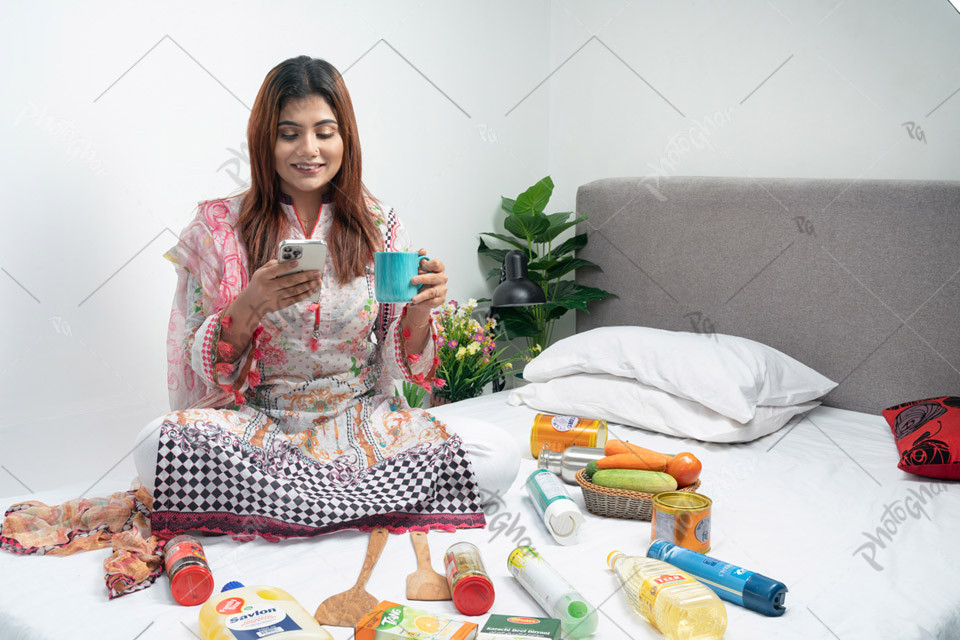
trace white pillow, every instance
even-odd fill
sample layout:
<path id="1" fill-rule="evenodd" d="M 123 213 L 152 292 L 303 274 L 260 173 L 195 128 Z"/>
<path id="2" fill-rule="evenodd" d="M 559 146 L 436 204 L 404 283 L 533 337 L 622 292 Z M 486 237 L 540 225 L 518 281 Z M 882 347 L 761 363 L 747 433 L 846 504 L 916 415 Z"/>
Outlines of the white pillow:
<path id="1" fill-rule="evenodd" d="M 818 398 L 835 388 L 837 384 L 807 366 L 769 346 L 744 338 L 720 334 L 703 334 L 669 331 L 639 326 L 615 326 L 598 328 L 563 339 L 550 346 L 525 366 L 523 375 L 526 380 L 540 382 L 576 373 L 605 373 L 631 379 L 696 402 L 742 423 L 752 420 L 757 406 L 789 406 Z"/>
<path id="2" fill-rule="evenodd" d="M 525 404 L 538 411 L 591 418 L 603 418 L 609 422 L 638 427 L 670 435 L 720 443 L 746 442 L 775 432 L 796 416 L 817 407 L 820 402 L 810 402 L 784 407 L 757 406 L 755 418 L 744 424 L 728 418 L 697 403 L 629 379 L 605 374 L 575 374 L 540 383 L 531 383 L 510 392 L 508 402 L 513 405 Z"/>

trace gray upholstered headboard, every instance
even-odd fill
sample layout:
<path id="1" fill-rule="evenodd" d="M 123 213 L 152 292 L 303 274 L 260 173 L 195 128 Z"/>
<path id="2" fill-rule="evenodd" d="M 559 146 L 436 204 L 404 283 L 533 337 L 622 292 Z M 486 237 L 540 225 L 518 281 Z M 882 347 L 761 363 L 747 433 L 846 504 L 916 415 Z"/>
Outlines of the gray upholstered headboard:
<path id="1" fill-rule="evenodd" d="M 872 413 L 907 400 L 946 394 L 960 395 L 960 182 L 674 177 L 603 179 L 579 187 L 576 213 L 590 216 L 578 229 L 589 233 L 589 243 L 577 256 L 597 262 L 604 270 L 580 269 L 576 280 L 620 295 L 593 305 L 591 314 L 577 313 L 577 331 L 612 325 L 642 325 L 672 330 L 726 333 L 760 341 L 787 353 L 841 384 L 823 400 L 828 405 Z"/>

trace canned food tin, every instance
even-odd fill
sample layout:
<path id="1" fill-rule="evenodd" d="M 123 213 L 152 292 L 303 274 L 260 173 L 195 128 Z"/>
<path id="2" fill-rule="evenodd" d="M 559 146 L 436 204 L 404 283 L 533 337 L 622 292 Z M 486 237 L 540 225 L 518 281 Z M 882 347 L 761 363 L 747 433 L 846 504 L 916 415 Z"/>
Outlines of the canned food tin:
<path id="1" fill-rule="evenodd" d="M 671 491 L 656 494 L 653 499 L 651 540 L 664 540 L 691 550 L 705 554 L 710 550 L 711 518 L 711 499 L 701 494 L 683 491 Z"/>
<path id="2" fill-rule="evenodd" d="M 554 452 L 561 452 L 569 447 L 576 446 L 604 448 L 607 438 L 607 422 L 602 419 L 579 418 L 570 416 L 543 414 L 536 414 L 531 431 L 531 454 L 536 459 L 545 444 Z"/>

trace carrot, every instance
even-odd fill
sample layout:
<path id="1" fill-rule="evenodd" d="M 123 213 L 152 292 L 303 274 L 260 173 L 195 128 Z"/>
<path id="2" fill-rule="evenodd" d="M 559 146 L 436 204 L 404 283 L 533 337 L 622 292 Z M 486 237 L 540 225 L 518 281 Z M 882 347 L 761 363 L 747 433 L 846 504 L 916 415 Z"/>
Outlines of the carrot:
<path id="1" fill-rule="evenodd" d="M 603 452 L 608 456 L 617 454 L 630 453 L 629 443 L 622 441 L 613 439 L 607 441 Z"/>
<path id="2" fill-rule="evenodd" d="M 673 456 L 650 450 L 628 442 L 616 440 L 609 440 L 606 444 L 604 452 L 606 456 L 621 454 L 628 454 L 649 460 L 651 464 L 659 464 L 662 459 L 664 467 Z"/>
<path id="3" fill-rule="evenodd" d="M 635 451 L 628 453 L 621 453 L 607 456 L 596 461 L 598 469 L 628 469 L 654 471 L 662 472 L 666 470 L 669 461 L 667 457 L 662 454 L 647 450 L 645 455 Z"/>

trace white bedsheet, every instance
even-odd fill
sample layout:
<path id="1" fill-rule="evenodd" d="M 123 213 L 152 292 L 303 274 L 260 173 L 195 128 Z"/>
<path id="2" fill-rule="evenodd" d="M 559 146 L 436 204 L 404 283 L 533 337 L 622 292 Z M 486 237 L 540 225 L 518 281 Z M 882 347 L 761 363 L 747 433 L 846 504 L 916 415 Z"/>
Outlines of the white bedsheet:
<path id="1" fill-rule="evenodd" d="M 727 639 L 780 638 L 960 638 L 960 490 L 956 484 L 927 480 L 901 472 L 889 430 L 881 417 L 821 407 L 802 420 L 753 443 L 734 445 L 707 444 L 611 425 L 612 435 L 668 452 L 691 451 L 704 462 L 701 492 L 713 499 L 711 555 L 784 582 L 789 588 L 784 616 L 772 619 L 727 603 Z M 568 486 L 587 518 L 579 546 L 564 547 L 553 542 L 525 495 L 522 481 L 537 466 L 529 453 L 529 431 L 535 410 L 507 405 L 505 392 L 439 408 L 435 415 L 465 414 L 498 423 L 513 433 L 525 451 L 519 476 L 502 503 L 488 508 L 488 529 L 429 534 L 434 568 L 440 570 L 443 551 L 456 540 L 478 544 L 498 594 L 492 612 L 521 615 L 544 615 L 506 570 L 506 556 L 525 537 L 600 611 L 599 640 L 662 638 L 629 608 L 604 560 L 611 549 L 642 555 L 650 540 L 650 523 L 596 517 L 585 511 L 578 486 Z M 0 552 L 0 638 L 197 639 L 197 608 L 185 608 L 172 601 L 165 576 L 148 590 L 108 602 L 103 577 L 104 550 L 63 557 L 22 557 Z M 229 580 L 278 586 L 292 593 L 311 614 L 322 599 L 351 587 L 360 570 L 368 536 L 348 530 L 314 539 L 241 543 L 224 536 L 203 539 L 219 588 Z M 391 536 L 366 588 L 377 597 L 459 617 L 451 602 L 417 603 L 404 600 L 405 577 L 417 567 L 409 536 Z M 77 486 L 30 496 L 52 505 L 75 497 L 85 488 Z M 327 628 L 337 640 L 353 637 L 352 630 Z M 890 533 L 872 548 L 870 537 L 885 526 Z M 125 489 L 131 478 L 118 478 L 116 490 Z M 482 624 L 486 615 L 470 619 Z"/>

